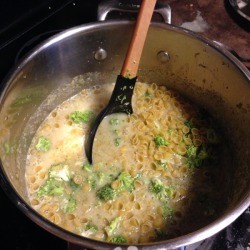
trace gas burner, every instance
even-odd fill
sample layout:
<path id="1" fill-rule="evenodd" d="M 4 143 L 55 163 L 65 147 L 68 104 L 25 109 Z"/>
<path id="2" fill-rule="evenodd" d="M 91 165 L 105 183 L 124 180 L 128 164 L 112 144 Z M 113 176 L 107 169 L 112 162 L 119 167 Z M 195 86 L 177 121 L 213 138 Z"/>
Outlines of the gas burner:
<path id="1" fill-rule="evenodd" d="M 231 5 L 237 13 L 247 20 L 250 21 L 250 1 L 248 0 L 229 0 L 229 1 Z"/>

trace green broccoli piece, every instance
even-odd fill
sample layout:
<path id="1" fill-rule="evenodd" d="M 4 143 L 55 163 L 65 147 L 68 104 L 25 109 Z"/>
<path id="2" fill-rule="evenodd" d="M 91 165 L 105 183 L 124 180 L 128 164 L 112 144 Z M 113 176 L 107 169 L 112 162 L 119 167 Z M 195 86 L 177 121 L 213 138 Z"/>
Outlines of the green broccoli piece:
<path id="1" fill-rule="evenodd" d="M 119 191 L 123 191 L 128 190 L 126 191 L 132 192 L 134 189 L 134 179 L 129 174 L 125 172 L 121 172 L 118 177 L 117 179 L 122 183 L 121 187 Z"/>
<path id="2" fill-rule="evenodd" d="M 92 166 L 88 163 L 84 163 L 86 164 L 83 164 L 82 169 L 87 171 L 88 172 L 92 172 L 93 170 Z"/>
<path id="3" fill-rule="evenodd" d="M 16 100 L 15 99 L 11 105 L 12 108 L 18 108 L 22 107 L 26 104 L 31 102 L 32 100 L 31 95 L 27 95 L 27 96 L 22 97 L 18 97 Z"/>
<path id="4" fill-rule="evenodd" d="M 112 181 L 117 180 L 119 180 L 121 184 L 121 186 L 118 190 L 114 190 L 111 186 L 111 184 L 107 184 L 101 188 L 97 191 L 97 197 L 102 200 L 106 201 L 114 199 L 116 195 L 120 193 L 120 192 L 127 191 L 132 192 L 134 189 L 134 179 L 129 174 L 125 172 L 121 172 L 118 176 L 118 177 L 114 179 L 112 174 L 112 177 L 111 175 Z"/>
<path id="5" fill-rule="evenodd" d="M 35 147 L 38 151 L 42 151 L 45 152 L 49 151 L 50 147 L 51 147 L 51 143 L 46 137 L 42 136 L 40 137 L 39 138 L 37 144 L 36 143 Z"/>
<path id="6" fill-rule="evenodd" d="M 192 145 L 188 147 L 187 150 L 187 156 L 190 157 L 196 157 L 197 153 L 197 151 L 198 147 L 196 147 L 193 145 Z"/>
<path id="7" fill-rule="evenodd" d="M 177 130 L 175 129 L 168 129 L 167 133 L 168 132 L 170 134 L 171 134 Z"/>
<path id="8" fill-rule="evenodd" d="M 201 160 L 205 160 L 209 158 L 209 153 L 206 148 L 205 146 L 202 146 L 199 151 L 198 154 L 198 158 Z"/>
<path id="9" fill-rule="evenodd" d="M 111 238 L 110 242 L 118 244 L 126 244 L 127 242 L 127 241 L 123 236 L 119 235 L 117 236 L 115 236 Z"/>
<path id="10" fill-rule="evenodd" d="M 208 151 L 208 149 L 203 145 L 199 147 L 191 146 L 187 149 L 187 155 L 186 153 L 187 159 L 187 163 L 189 166 L 190 167 L 198 167 L 202 166 L 203 163 L 207 160 L 212 159 L 211 154 L 212 153 Z"/>
<path id="11" fill-rule="evenodd" d="M 114 199 L 116 195 L 116 191 L 112 188 L 110 184 L 108 184 L 104 186 L 98 190 L 96 194 L 98 198 L 104 201 L 106 201 Z"/>
<path id="12" fill-rule="evenodd" d="M 50 169 L 49 170 L 48 175 L 49 173 L 49 178 L 54 178 L 60 181 L 60 180 L 68 182 L 69 180 L 70 182 L 70 172 L 68 166 L 61 163 L 56 164 L 52 165 Z"/>
<path id="13" fill-rule="evenodd" d="M 196 127 L 193 125 L 195 124 L 191 123 L 191 121 L 185 120 L 184 123 L 184 125 L 191 129 Z"/>
<path id="14" fill-rule="evenodd" d="M 85 231 L 89 231 L 89 230 L 94 233 L 98 230 L 98 227 L 95 225 L 88 223 L 85 228 Z"/>
<path id="15" fill-rule="evenodd" d="M 157 239 L 160 240 L 164 239 L 166 235 L 164 233 L 161 229 L 157 228 L 155 228 L 155 231 L 154 229 Z"/>
<path id="16" fill-rule="evenodd" d="M 120 221 L 120 217 L 117 217 L 111 221 L 109 225 L 105 227 L 105 230 L 107 234 L 109 237 L 114 234 L 114 232 L 117 228 Z"/>
<path id="17" fill-rule="evenodd" d="M 69 181 L 69 184 L 72 189 L 75 190 L 78 188 L 79 188 L 80 185 L 76 183 L 75 182 L 73 178 L 72 177 Z"/>
<path id="18" fill-rule="evenodd" d="M 90 184 L 91 190 L 95 189 L 97 185 L 97 180 L 95 178 L 91 177 L 88 178 L 88 183 Z"/>
<path id="19" fill-rule="evenodd" d="M 164 201 L 169 198 L 172 198 L 174 194 L 174 188 L 172 187 L 167 186 L 167 188 L 165 185 L 163 191 L 158 194 L 158 199 L 162 201 Z"/>
<path id="20" fill-rule="evenodd" d="M 196 158 L 187 158 L 187 162 L 188 166 L 192 168 L 193 167 L 200 167 L 202 165 L 202 161 L 200 159 Z"/>
<path id="21" fill-rule="evenodd" d="M 64 189 L 63 186 L 62 187 L 64 181 L 66 182 L 70 181 L 70 173 L 67 165 L 65 165 L 61 163 L 53 165 L 52 165 L 48 172 L 48 178 L 43 186 L 41 186 L 37 193 L 38 197 L 41 197 L 45 195 L 55 196 L 59 196 L 63 194 Z"/>
<path id="22" fill-rule="evenodd" d="M 198 147 L 196 147 L 192 145 L 188 147 L 186 155 L 187 157 L 187 163 L 189 167 L 199 167 L 202 163 L 201 158 L 200 160 L 197 156 L 198 151 Z"/>
<path id="23" fill-rule="evenodd" d="M 37 192 L 37 196 L 40 198 L 46 195 L 53 196 L 61 196 L 63 194 L 64 190 L 60 181 L 59 181 L 54 178 L 48 178 L 43 186 L 41 186 Z"/>
<path id="24" fill-rule="evenodd" d="M 156 136 L 154 139 L 154 141 L 157 147 L 158 146 L 167 146 L 169 144 L 164 138 L 160 136 Z"/>
<path id="25" fill-rule="evenodd" d="M 115 146 L 118 147 L 119 146 L 121 142 L 121 138 L 119 137 L 117 138 L 115 138 L 114 141 Z"/>
<path id="26" fill-rule="evenodd" d="M 115 118 L 111 118 L 113 119 L 110 119 L 109 123 L 112 125 L 118 125 L 119 124 L 119 120 Z"/>
<path id="27" fill-rule="evenodd" d="M 174 188 L 172 187 L 168 187 L 164 186 L 162 182 L 160 180 L 156 179 L 155 180 L 151 180 L 150 188 L 151 192 L 153 192 L 159 200 L 164 201 L 169 198 L 173 197 L 174 193 Z"/>
<path id="28" fill-rule="evenodd" d="M 106 175 L 102 172 L 98 172 L 97 175 L 99 185 L 100 184 L 104 182 Z"/>
<path id="29" fill-rule="evenodd" d="M 162 182 L 160 180 L 156 179 L 155 180 L 151 180 L 151 184 L 150 188 L 151 192 L 154 192 L 152 193 L 157 194 L 163 191 L 164 190 L 164 186 Z"/>
<path id="30" fill-rule="evenodd" d="M 4 149 L 6 155 L 9 155 L 15 152 L 17 147 L 16 143 L 15 142 L 13 143 L 9 143 L 5 142 L 3 145 Z"/>
<path id="31" fill-rule="evenodd" d="M 11 152 L 11 148 L 10 144 L 6 143 L 4 143 L 4 148 L 6 155 L 9 155 Z"/>
<path id="32" fill-rule="evenodd" d="M 158 163 L 158 164 L 166 170 L 168 169 L 168 164 L 166 159 L 162 159 L 156 162 Z"/>
<path id="33" fill-rule="evenodd" d="M 148 97 L 152 98 L 153 96 L 154 95 L 150 93 L 149 90 L 146 90 L 144 96 L 146 97 Z"/>
<path id="34" fill-rule="evenodd" d="M 77 203 L 75 198 L 71 196 L 70 196 L 69 200 L 68 200 L 66 205 L 65 208 L 65 212 L 69 213 L 73 212 L 76 208 Z"/>
<path id="35" fill-rule="evenodd" d="M 114 133 L 112 134 L 118 135 L 119 133 L 120 132 L 116 129 L 112 131 Z"/>
<path id="36" fill-rule="evenodd" d="M 69 116 L 72 121 L 77 124 L 84 123 L 88 123 L 92 117 L 93 116 L 93 112 L 91 111 L 87 111 L 83 112 L 79 111 L 76 111 L 72 113 L 71 112 L 70 116 Z"/>
<path id="37" fill-rule="evenodd" d="M 169 217 L 169 219 L 173 218 L 174 211 L 173 209 L 169 207 L 167 203 L 164 203 L 162 207 L 162 215 L 164 219 L 168 219 Z"/>

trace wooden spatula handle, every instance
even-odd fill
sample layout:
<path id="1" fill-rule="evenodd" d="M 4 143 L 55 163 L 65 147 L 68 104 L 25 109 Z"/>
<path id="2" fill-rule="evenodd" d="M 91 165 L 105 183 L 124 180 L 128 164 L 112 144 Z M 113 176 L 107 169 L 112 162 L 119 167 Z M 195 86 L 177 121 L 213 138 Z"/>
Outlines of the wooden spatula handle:
<path id="1" fill-rule="evenodd" d="M 136 77 L 138 69 L 140 59 L 145 41 L 147 33 L 153 13 L 155 5 L 157 0 L 142 0 L 141 6 L 138 15 L 135 28 L 130 43 L 126 56 L 121 72 L 121 76 L 132 78 Z"/>

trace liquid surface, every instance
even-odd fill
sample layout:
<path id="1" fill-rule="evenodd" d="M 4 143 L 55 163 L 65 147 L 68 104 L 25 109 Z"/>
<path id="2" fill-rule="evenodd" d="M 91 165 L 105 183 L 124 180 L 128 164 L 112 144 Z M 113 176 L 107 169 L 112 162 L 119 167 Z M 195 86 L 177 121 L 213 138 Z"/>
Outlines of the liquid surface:
<path id="1" fill-rule="evenodd" d="M 151 242 L 176 237 L 193 231 L 207 224 L 219 215 L 225 204 L 225 188 L 222 184 L 225 180 L 225 169 L 230 165 L 228 155 L 223 138 L 213 126 L 213 122 L 204 111 L 202 111 L 175 92 L 154 84 L 136 83 L 133 99 L 133 114 L 129 116 L 122 114 L 114 114 L 105 118 L 98 129 L 94 144 L 93 155 L 94 166 L 89 165 L 84 154 L 84 139 L 92 120 L 108 102 L 114 85 L 106 85 L 85 90 L 58 106 L 45 120 L 36 132 L 28 152 L 26 168 L 26 183 L 31 204 L 38 212 L 51 221 L 60 226 L 77 234 L 99 240 L 124 244 Z"/>

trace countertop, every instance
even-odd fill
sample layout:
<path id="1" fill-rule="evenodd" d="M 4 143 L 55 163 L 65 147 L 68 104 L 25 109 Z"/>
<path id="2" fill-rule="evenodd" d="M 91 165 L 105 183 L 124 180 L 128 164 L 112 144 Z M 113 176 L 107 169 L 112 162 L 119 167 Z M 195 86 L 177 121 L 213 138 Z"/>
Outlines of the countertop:
<path id="1" fill-rule="evenodd" d="M 185 22 L 192 22 L 196 19 L 198 15 L 203 19 L 207 26 L 203 31 L 198 33 L 204 36 L 209 39 L 218 41 L 228 46 L 237 52 L 241 57 L 250 58 L 250 22 L 238 15 L 230 5 L 228 0 L 222 1 L 224 0 L 169 0 L 171 1 L 163 0 L 171 6 L 172 12 L 172 24 L 180 26 Z"/>

